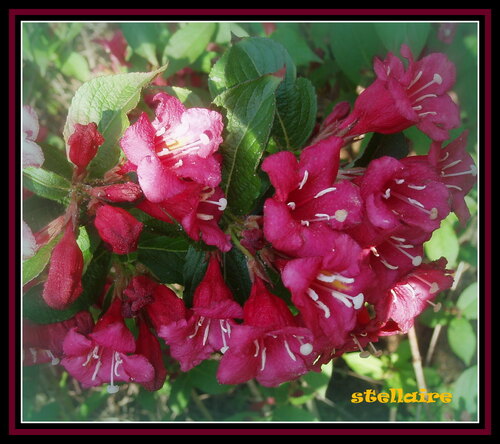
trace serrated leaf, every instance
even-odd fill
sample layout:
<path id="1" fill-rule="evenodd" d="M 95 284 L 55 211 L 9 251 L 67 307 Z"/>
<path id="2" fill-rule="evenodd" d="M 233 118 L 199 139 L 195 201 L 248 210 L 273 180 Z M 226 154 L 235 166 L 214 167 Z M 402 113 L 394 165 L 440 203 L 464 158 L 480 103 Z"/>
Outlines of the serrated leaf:
<path id="1" fill-rule="evenodd" d="M 472 320 L 477 319 L 478 311 L 478 285 L 476 281 L 464 289 L 460 295 L 457 301 L 456 305 L 460 310 L 462 315 L 467 319 Z"/>
<path id="2" fill-rule="evenodd" d="M 285 47 L 293 60 L 296 66 L 306 66 L 312 62 L 317 62 L 321 63 L 322 59 L 315 53 L 312 50 L 307 43 L 305 37 L 300 29 L 300 24 L 296 23 L 278 23 L 277 28 L 270 36 L 270 38 L 278 42 Z"/>
<path id="3" fill-rule="evenodd" d="M 154 275 L 160 282 L 169 284 L 174 283 L 183 283 L 183 270 L 185 259 L 189 246 L 188 242 L 183 238 L 178 237 L 174 238 L 165 236 L 161 236 L 143 231 L 139 240 L 138 253 L 138 261 L 145 265 Z"/>
<path id="4" fill-rule="evenodd" d="M 134 52 L 144 58 L 154 66 L 159 66 L 157 55 L 157 42 L 161 30 L 157 28 L 158 24 L 154 23 L 121 23 L 120 27 L 127 42 Z"/>
<path id="5" fill-rule="evenodd" d="M 464 318 L 453 318 L 450 322 L 447 332 L 448 341 L 452 350 L 465 364 L 469 365 L 475 353 L 476 347 L 476 335 L 469 321 Z"/>
<path id="6" fill-rule="evenodd" d="M 224 141 L 220 149 L 223 156 L 223 180 L 221 185 L 228 201 L 228 206 L 234 214 L 244 214 L 250 211 L 260 192 L 260 184 L 256 171 L 267 143 L 273 122 L 276 104 L 274 94 L 281 80 L 280 78 L 271 75 L 267 75 L 257 79 L 240 84 L 222 93 L 213 100 L 215 104 L 222 107 L 226 110 L 227 125 L 226 124 Z"/>
<path id="7" fill-rule="evenodd" d="M 37 167 L 26 167 L 23 171 L 23 186 L 39 196 L 62 203 L 65 203 L 71 188 L 71 183 L 63 177 L 53 172 Z"/>
<path id="8" fill-rule="evenodd" d="M 193 63 L 198 57 L 202 55 L 213 36 L 216 30 L 216 23 L 189 23 L 176 31 L 170 38 L 163 52 L 163 62 L 169 64 L 164 76 L 168 77 L 183 68 Z"/>
<path id="9" fill-rule="evenodd" d="M 408 141 L 403 133 L 388 134 L 388 135 L 377 133 L 373 133 L 368 144 L 364 150 L 362 155 L 356 160 L 354 165 L 357 167 L 365 167 L 373 160 L 385 156 L 390 156 L 397 159 L 401 159 L 407 156 L 409 151 Z"/>
<path id="10" fill-rule="evenodd" d="M 77 91 L 71 103 L 63 132 L 64 139 L 66 144 L 70 136 L 74 131 L 74 127 L 76 123 L 85 125 L 94 121 L 98 125 L 99 129 L 105 140 L 104 144 L 99 147 L 97 154 L 87 169 L 95 176 L 101 176 L 118 162 L 120 155 L 119 139 L 129 124 L 126 114 L 136 106 L 139 100 L 141 89 L 154 79 L 158 74 L 165 70 L 166 65 L 154 71 L 149 72 L 106 75 L 94 78 L 83 84 Z"/>
<path id="11" fill-rule="evenodd" d="M 391 23 L 385 22 L 383 23 L 374 23 L 376 31 L 382 42 L 387 50 L 395 54 L 398 54 L 403 43 L 408 45 L 412 51 L 414 58 L 418 59 L 420 54 L 426 43 L 431 27 L 431 23 Z"/>

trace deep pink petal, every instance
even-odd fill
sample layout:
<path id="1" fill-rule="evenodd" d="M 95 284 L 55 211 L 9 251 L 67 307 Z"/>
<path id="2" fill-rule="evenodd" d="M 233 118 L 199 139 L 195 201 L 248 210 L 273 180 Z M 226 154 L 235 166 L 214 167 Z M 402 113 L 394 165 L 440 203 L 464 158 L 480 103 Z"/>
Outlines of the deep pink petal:
<path id="1" fill-rule="evenodd" d="M 143 112 L 134 124 L 127 128 L 123 136 L 120 140 L 120 145 L 129 161 L 136 165 L 139 165 L 145 156 L 155 156 L 155 134 L 156 130 L 150 122 L 147 114 Z"/>

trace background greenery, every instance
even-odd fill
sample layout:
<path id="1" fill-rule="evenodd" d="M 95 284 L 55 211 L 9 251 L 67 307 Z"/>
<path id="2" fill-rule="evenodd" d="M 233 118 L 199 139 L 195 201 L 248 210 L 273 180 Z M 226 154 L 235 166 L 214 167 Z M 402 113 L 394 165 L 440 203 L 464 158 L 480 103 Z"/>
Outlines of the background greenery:
<path id="1" fill-rule="evenodd" d="M 244 69 L 245 80 L 260 88 L 263 114 L 271 112 L 265 94 L 276 96 L 275 108 L 284 118 L 284 126 L 274 126 L 269 134 L 254 137 L 271 153 L 278 145 L 290 149 L 303 146 L 315 124 L 319 124 L 339 100 L 354 101 L 361 88 L 373 82 L 372 57 L 384 57 L 389 50 L 398 55 L 401 43 L 408 43 L 416 57 L 435 51 L 444 51 L 457 67 L 457 79 L 453 92 L 461 107 L 462 126 L 451 133 L 452 140 L 465 129 L 470 130 L 468 149 L 477 162 L 477 24 L 459 23 L 451 44 L 438 39 L 439 23 L 111 23 L 23 23 L 23 103 L 35 107 L 44 131 L 40 143 L 45 155 L 44 170 L 57 174 L 59 187 L 72 175 L 65 157 L 63 133 L 72 99 L 82 83 L 103 74 L 153 71 L 168 62 L 160 87 L 176 95 L 189 106 L 223 106 L 229 114 L 239 111 L 230 107 L 249 93 L 246 86 L 231 89 L 226 77 L 222 82 L 216 73 L 222 68 L 238 77 L 237 67 L 251 51 L 263 51 L 263 63 L 288 64 L 282 86 L 257 79 L 259 71 L 273 72 L 269 66 L 257 66 L 255 79 Z M 384 355 L 362 359 L 355 353 L 348 353 L 323 367 L 322 373 L 310 373 L 295 381 L 270 389 L 251 382 L 237 386 L 221 386 L 215 380 L 217 361 L 206 361 L 187 373 L 179 373 L 175 363 L 165 362 L 170 372 L 163 389 L 152 393 L 135 384 L 124 384 L 116 395 L 107 395 L 105 387 L 85 390 L 59 366 L 43 365 L 23 368 L 23 420 L 30 421 L 471 421 L 477 419 L 478 303 L 477 187 L 466 198 L 472 216 L 466 227 L 461 227 L 453 214 L 448 217 L 425 246 L 425 254 L 431 261 L 445 255 L 456 276 L 454 287 L 438 296 L 443 308 L 435 314 L 430 307 L 417 319 L 415 327 L 427 389 L 454 394 L 451 404 L 351 404 L 351 393 L 372 389 L 402 388 L 406 392 L 418 390 L 413 354 L 407 335 L 382 338 L 377 345 Z M 178 282 L 182 277 L 188 296 L 200 277 L 200 254 L 184 240 L 168 238 L 168 229 L 158 224 L 155 238 L 148 233 L 142 238 L 138 256 L 162 282 Z M 41 179 L 28 170 L 23 184 L 36 193 L 23 200 L 23 217 L 35 232 L 64 211 L 64 195 L 59 199 L 39 186 Z M 247 193 L 249 199 L 236 202 L 230 210 L 235 215 L 248 213 L 267 190 L 266 178 L 252 176 L 224 177 L 229 192 Z M 240 295 L 249 291 L 242 257 L 237 250 L 225 255 L 228 282 Z M 126 66 L 118 65 L 97 39 L 111 39 L 119 29 L 127 40 Z M 426 154 L 431 140 L 413 127 L 403 133 L 411 154 Z M 343 160 L 350 163 L 360 157 L 369 142 L 369 137 L 343 151 Z M 23 269 L 25 283 L 41 272 L 49 257 Z M 79 239 L 95 257 L 98 246 L 93 245 L 93 234 L 82 229 Z M 245 163 L 256 170 L 262 153 L 245 150 Z M 300 114 L 287 113 L 286 103 L 305 103 Z M 25 303 L 25 315 L 39 316 L 38 307 Z M 125 124 L 124 113 L 111 130 L 119 133 Z M 227 155 L 224 162 L 242 162 L 236 151 Z M 243 134 L 243 147 L 254 145 L 253 135 Z M 137 107 L 147 110 L 143 100 L 138 98 Z M 245 43 L 244 37 L 264 38 Z M 118 155 L 110 145 L 108 155 Z M 158 254 L 158 241 L 164 253 Z"/>

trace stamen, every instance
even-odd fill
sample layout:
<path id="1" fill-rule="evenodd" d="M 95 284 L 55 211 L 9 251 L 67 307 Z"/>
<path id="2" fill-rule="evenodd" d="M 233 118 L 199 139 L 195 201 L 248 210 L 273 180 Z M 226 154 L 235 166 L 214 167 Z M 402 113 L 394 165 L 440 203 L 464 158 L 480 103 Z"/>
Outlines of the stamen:
<path id="1" fill-rule="evenodd" d="M 459 191 L 463 191 L 464 190 L 460 187 L 455 185 L 448 184 L 444 185 L 449 188 L 456 189 Z"/>
<path id="2" fill-rule="evenodd" d="M 413 267 L 414 266 L 419 266 L 422 262 L 422 257 L 418 255 L 417 256 L 413 256 L 405 250 L 406 247 L 406 249 L 410 248 L 414 248 L 414 246 L 412 245 L 406 245 L 396 244 L 390 241 L 388 242 L 395 247 L 395 248 L 406 256 L 410 259 L 411 259 Z"/>
<path id="3" fill-rule="evenodd" d="M 426 209 L 425 207 L 422 203 L 417 200 L 403 195 L 399 193 L 393 192 L 392 191 L 392 195 L 397 198 L 401 200 L 426 213 L 429 214 L 429 218 L 434 221 L 438 216 L 438 212 L 437 208 L 434 207 L 430 210 Z"/>
<path id="4" fill-rule="evenodd" d="M 254 340 L 254 343 L 256 347 L 256 351 L 254 355 L 254 357 L 257 357 L 259 353 L 260 348 L 259 343 L 257 340 Z"/>
<path id="5" fill-rule="evenodd" d="M 118 377 L 120 376 L 118 372 L 118 369 L 119 365 L 123 363 L 118 352 L 115 352 L 115 362 L 114 369 L 113 371 L 115 376 Z"/>
<path id="6" fill-rule="evenodd" d="M 295 210 L 296 207 L 296 203 L 294 202 L 289 202 L 288 201 L 287 206 L 291 208 L 291 210 Z"/>
<path id="7" fill-rule="evenodd" d="M 213 220 L 215 216 L 202 213 L 197 213 L 196 215 L 198 219 L 206 221 Z"/>
<path id="8" fill-rule="evenodd" d="M 162 136 L 166 131 L 166 127 L 163 127 L 161 128 L 154 134 L 158 137 Z"/>
<path id="9" fill-rule="evenodd" d="M 362 358 L 367 358 L 370 356 L 370 352 L 366 350 L 364 350 L 355 335 L 351 334 L 352 337 L 354 342 L 360 351 L 359 356 Z"/>
<path id="10" fill-rule="evenodd" d="M 363 305 L 364 297 L 363 293 L 359 293 L 358 295 L 354 296 L 350 296 L 335 290 L 333 290 L 332 292 L 331 290 L 331 295 L 342 302 L 349 308 L 353 307 L 353 305 L 355 310 L 359 309 Z"/>
<path id="11" fill-rule="evenodd" d="M 301 183 L 299 185 L 298 189 L 301 190 L 307 181 L 308 179 L 309 174 L 307 170 L 305 170 L 304 173 Z"/>
<path id="12" fill-rule="evenodd" d="M 221 332 L 222 339 L 223 343 L 223 348 L 222 346 L 220 350 L 223 354 L 228 350 L 229 346 L 228 348 L 226 341 L 225 334 L 229 332 L 229 328 L 224 328 L 224 322 L 228 323 L 227 322 L 227 320 L 220 319 L 219 321 Z"/>
<path id="13" fill-rule="evenodd" d="M 336 190 L 336 188 L 334 187 L 329 187 L 331 188 L 327 188 L 317 193 L 314 197 L 314 198 L 318 198 L 326 194 Z"/>
<path id="14" fill-rule="evenodd" d="M 444 158 L 443 156 L 440 160 L 439 158 L 439 162 L 443 162 L 444 161 L 449 157 L 450 153 L 448 152 L 446 152 L 444 156 Z M 442 150 L 444 148 L 443 146 Z"/>
<path id="15" fill-rule="evenodd" d="M 309 355 L 313 350 L 313 348 L 312 344 L 308 343 L 303 343 L 303 340 L 302 342 L 303 337 L 299 337 L 294 335 L 294 337 L 298 340 L 301 345 L 299 350 L 302 355 L 305 356 Z"/>
<path id="16" fill-rule="evenodd" d="M 290 349 L 289 346 L 288 342 L 285 339 L 284 342 L 285 348 L 287 352 L 293 361 L 295 361 L 297 360 L 296 357 Z"/>
<path id="17" fill-rule="evenodd" d="M 195 326 L 195 329 L 193 334 L 187 337 L 190 339 L 192 339 L 195 335 L 196 337 L 197 331 L 198 333 L 199 328 L 203 323 L 205 318 L 202 315 L 199 320 L 197 322 Z"/>
<path id="18" fill-rule="evenodd" d="M 202 201 L 205 203 L 209 203 L 217 206 L 219 210 L 219 211 L 223 211 L 226 209 L 227 205 L 227 199 L 223 198 L 221 198 L 217 201 L 206 200 Z"/>
<path id="19" fill-rule="evenodd" d="M 202 345 L 205 346 L 208 338 L 210 327 L 211 319 L 209 319 L 207 323 L 207 325 L 205 329 L 203 338 Z"/>
<path id="20" fill-rule="evenodd" d="M 314 289 L 308 288 L 306 292 L 309 297 L 314 301 L 317 301 L 319 299 L 319 295 L 313 290 Z"/>
<path id="21" fill-rule="evenodd" d="M 379 357 L 384 353 L 380 350 L 376 349 L 376 348 L 371 341 L 370 343 L 369 341 L 369 345 L 372 350 L 374 356 L 377 357 Z"/>
<path id="22" fill-rule="evenodd" d="M 415 109 L 413 110 L 418 111 L 422 110 L 423 107 L 420 105 L 416 106 L 413 106 L 412 109 Z"/>
<path id="23" fill-rule="evenodd" d="M 428 300 L 426 302 L 432 306 L 434 312 L 438 312 L 441 309 L 442 305 L 441 303 L 437 303 L 437 304 L 432 302 Z"/>
<path id="24" fill-rule="evenodd" d="M 467 171 L 454 173 L 448 174 L 444 174 L 443 170 L 441 173 L 441 177 L 452 177 L 472 174 L 470 175 L 476 176 L 477 174 L 477 168 L 473 164 L 468 168 L 471 168 Z"/>
<path id="25" fill-rule="evenodd" d="M 412 276 L 418 279 L 422 282 L 429 286 L 429 292 L 432 294 L 438 292 L 440 288 L 438 283 L 436 282 L 430 282 L 420 276 L 416 274 L 413 274 Z"/>
<path id="26" fill-rule="evenodd" d="M 53 365 L 54 366 L 59 364 L 60 360 L 59 358 L 55 357 L 51 351 L 49 350 L 45 350 L 47 354 L 51 359 L 51 365 Z"/>
<path id="27" fill-rule="evenodd" d="M 102 364 L 101 360 L 97 360 L 99 361 L 97 363 L 91 379 L 93 382 L 96 379 L 98 372 Z"/>
<path id="28" fill-rule="evenodd" d="M 384 198 L 387 199 L 390 197 L 391 197 L 391 189 L 389 188 L 388 187 L 383 195 Z"/>
<path id="29" fill-rule="evenodd" d="M 443 79 L 442 78 L 439 74 L 435 73 L 433 77 L 433 80 L 429 82 L 415 91 L 407 97 L 410 97 L 422 91 L 430 86 L 435 83 L 439 85 L 442 84 Z M 411 86 L 415 83 L 413 81 Z M 409 88 L 408 86 L 407 90 Z"/>
<path id="30" fill-rule="evenodd" d="M 423 117 L 427 115 L 437 115 L 437 112 L 433 111 L 427 111 L 429 112 L 419 113 L 418 115 L 419 117 Z"/>
<path id="31" fill-rule="evenodd" d="M 331 313 L 329 308 L 322 302 L 318 300 L 316 301 L 315 301 L 318 307 L 324 311 L 324 316 L 327 320 L 330 317 Z"/>
<path id="32" fill-rule="evenodd" d="M 339 274 L 330 274 L 326 275 L 326 274 L 321 273 L 317 275 L 316 279 L 323 282 L 331 283 L 335 281 L 338 281 L 343 283 L 347 283 L 349 284 L 354 282 L 355 280 L 354 278 L 350 278 L 343 276 Z"/>
<path id="33" fill-rule="evenodd" d="M 396 270 L 400 267 L 391 264 L 389 263 L 385 260 L 381 258 L 379 259 L 386 268 L 393 270 Z"/>
<path id="34" fill-rule="evenodd" d="M 413 103 L 416 103 L 423 100 L 427 98 L 434 98 L 438 96 L 435 94 L 427 94 L 422 96 L 421 96 L 413 101 Z M 415 110 L 415 107 L 414 108 Z"/>
<path id="35" fill-rule="evenodd" d="M 401 184 L 405 182 L 405 179 L 399 178 L 401 179 L 394 179 L 395 183 L 397 184 Z"/>
<path id="36" fill-rule="evenodd" d="M 423 71 L 419 71 L 416 76 L 408 86 L 406 89 L 408 89 L 410 88 L 419 80 L 423 73 Z"/>
<path id="37" fill-rule="evenodd" d="M 262 351 L 262 358 L 260 371 L 263 371 L 265 367 L 266 361 L 266 347 L 264 347 Z"/>
<path id="38" fill-rule="evenodd" d="M 409 188 L 420 191 L 425 189 L 426 187 L 426 185 L 422 185 L 420 186 L 411 184 L 407 184 L 408 188 Z"/>

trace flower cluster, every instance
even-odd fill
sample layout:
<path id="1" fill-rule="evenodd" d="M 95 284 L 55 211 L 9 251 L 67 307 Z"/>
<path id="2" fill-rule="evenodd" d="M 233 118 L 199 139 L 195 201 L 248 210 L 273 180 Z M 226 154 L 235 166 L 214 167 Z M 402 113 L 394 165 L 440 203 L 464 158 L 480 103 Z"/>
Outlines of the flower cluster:
<path id="1" fill-rule="evenodd" d="M 145 225 L 130 208 L 169 224 L 178 224 L 190 239 L 206 244 L 206 270 L 194 290 L 191 304 L 179 296 L 183 288 L 165 285 L 140 264 L 117 260 L 113 266 L 113 281 L 94 307 L 102 311 L 97 321 L 85 309 L 66 321 L 43 325 L 24 322 L 24 364 L 29 365 L 47 362 L 61 365 L 85 387 L 107 384 L 109 394 L 118 391 L 117 382 L 137 382 L 149 390 L 161 389 L 167 375 L 164 358 L 177 363 L 184 372 L 215 356 L 220 360 L 217 377 L 221 384 L 238 384 L 254 378 L 265 386 L 276 386 L 316 369 L 345 352 L 359 350 L 362 357 L 379 353 L 374 344 L 382 336 L 407 333 L 416 318 L 427 306 L 440 307 L 433 301 L 438 293 L 451 287 L 454 279 L 444 260 L 424 262 L 423 245 L 450 212 L 455 212 L 463 225 L 470 216 L 464 198 L 476 182 L 476 166 L 466 149 L 467 132 L 447 144 L 450 130 L 459 126 L 459 109 L 447 93 L 455 81 L 454 65 L 442 54 L 431 54 L 416 62 L 405 45 L 401 51 L 407 63 L 390 53 L 384 61 L 375 59 L 376 80 L 359 95 L 351 111 L 349 104 L 339 102 L 298 157 L 288 150 L 266 156 L 261 166 L 271 182 L 274 194 L 265 200 L 262 214 L 249 215 L 242 225 L 224 227 L 220 222 L 228 203 L 221 188 L 223 119 L 219 112 L 203 108 L 187 108 L 176 98 L 160 91 L 149 99 L 153 112 L 140 114 L 119 140 L 123 153 L 120 163 L 99 180 L 89 179 L 87 170 L 104 140 L 95 123 L 75 124 L 67 143 L 67 156 L 74 166 L 73 189 L 66 212 L 34 235 L 25 223 L 25 257 L 32 256 L 40 245 L 55 241 L 41 295 L 48 306 L 58 311 L 68 308 L 82 295 L 85 260 L 76 238 L 81 219 L 90 220 L 103 243 L 116 259 L 136 252 Z M 393 134 L 415 125 L 433 140 L 428 153 L 399 159 L 387 156 L 375 158 L 365 167 L 342 167 L 340 151 L 357 137 L 370 132 Z M 233 248 L 233 241 L 247 256 L 252 282 L 249 298 L 241 304 L 224 279 L 221 256 Z M 31 165 L 40 166 L 44 159 L 35 142 L 37 133 L 33 110 L 27 109 L 24 148 Z M 275 293 L 266 274 L 267 266 L 277 271 L 292 300 L 290 304 Z"/>

